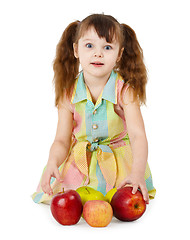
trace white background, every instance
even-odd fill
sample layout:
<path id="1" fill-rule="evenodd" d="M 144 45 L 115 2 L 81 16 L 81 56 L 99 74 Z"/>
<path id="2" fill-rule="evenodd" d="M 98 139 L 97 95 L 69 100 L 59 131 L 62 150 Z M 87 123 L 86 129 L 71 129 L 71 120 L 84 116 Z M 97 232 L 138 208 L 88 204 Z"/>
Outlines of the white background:
<path id="1" fill-rule="evenodd" d="M 190 128 L 189 101 L 190 59 L 189 10 L 188 1 L 166 1 L 135 1 L 130 0 L 104 1 L 77 0 L 67 1 L 52 0 L 14 1 L 7 0 L 0 2 L 0 138 L 0 165 L 1 175 L 0 202 L 1 234 L 3 239 L 14 239 L 18 237 L 24 237 L 28 239 L 64 239 L 70 237 L 81 239 L 88 238 L 95 239 L 99 237 L 109 239 L 120 238 L 131 239 L 154 239 L 178 237 L 185 239 L 189 238 L 188 224 L 189 206 L 189 173 L 190 149 L 189 144 Z M 55 54 L 55 49 L 63 31 L 70 22 L 77 20 L 81 20 L 89 14 L 102 13 L 113 15 L 119 22 L 128 24 L 136 31 L 137 37 L 144 52 L 145 62 L 149 72 L 149 81 L 147 87 L 147 107 L 142 107 L 142 111 L 149 143 L 149 161 L 157 194 L 155 200 L 151 201 L 144 216 L 134 223 L 124 223 L 113 219 L 108 227 L 99 229 L 89 227 L 83 219 L 75 226 L 64 227 L 55 222 L 47 205 L 39 204 L 34 204 L 30 196 L 36 189 L 43 168 L 47 161 L 50 147 L 54 139 L 57 121 L 57 111 L 54 105 L 54 93 L 52 84 L 53 74 L 52 64 Z"/>

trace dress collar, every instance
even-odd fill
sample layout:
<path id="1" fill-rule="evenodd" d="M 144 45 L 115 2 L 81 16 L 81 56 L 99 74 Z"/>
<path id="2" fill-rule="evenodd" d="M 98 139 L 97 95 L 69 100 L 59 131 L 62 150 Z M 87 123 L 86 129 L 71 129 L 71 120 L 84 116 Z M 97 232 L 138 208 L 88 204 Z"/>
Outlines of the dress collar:
<path id="1" fill-rule="evenodd" d="M 97 101 L 97 103 L 101 101 L 103 99 L 107 100 L 113 103 L 113 104 L 117 104 L 117 82 L 119 75 L 117 72 L 113 71 L 112 71 L 110 76 L 104 88 Z M 88 100 L 92 102 L 91 96 L 89 91 L 84 81 L 83 72 L 81 72 L 75 83 L 73 92 L 71 100 L 71 103 L 75 104 L 84 100 Z"/>

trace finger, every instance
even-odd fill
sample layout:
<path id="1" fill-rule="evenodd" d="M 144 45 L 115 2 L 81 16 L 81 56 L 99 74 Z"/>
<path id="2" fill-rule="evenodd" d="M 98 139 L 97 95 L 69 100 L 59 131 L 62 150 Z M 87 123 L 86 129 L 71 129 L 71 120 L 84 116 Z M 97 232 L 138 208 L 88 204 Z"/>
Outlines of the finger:
<path id="1" fill-rule="evenodd" d="M 42 188 L 43 192 L 49 195 L 52 195 L 53 193 L 53 192 L 51 188 L 49 183 L 47 183 L 43 185 L 42 184 Z"/>
<path id="2" fill-rule="evenodd" d="M 138 185 L 136 184 L 134 184 L 133 187 L 132 194 L 135 194 L 136 193 L 138 189 Z"/>
<path id="3" fill-rule="evenodd" d="M 52 195 L 53 193 L 53 192 L 49 184 L 46 186 L 46 192 L 48 195 Z"/>
<path id="4" fill-rule="evenodd" d="M 54 174 L 57 181 L 62 182 L 64 181 L 62 180 L 58 169 L 57 168 L 54 170 Z"/>
<path id="5" fill-rule="evenodd" d="M 53 194 L 53 192 L 51 188 L 50 183 L 51 176 L 49 177 L 45 180 L 42 182 L 41 186 L 44 193 L 51 195 Z"/>
<path id="6" fill-rule="evenodd" d="M 131 184 L 131 181 L 127 179 L 124 180 L 119 184 L 118 189 L 121 188 L 127 184 Z"/>
<path id="7" fill-rule="evenodd" d="M 140 188 L 144 199 L 147 204 L 149 203 L 149 195 L 146 187 L 142 186 Z"/>
<path id="8" fill-rule="evenodd" d="M 118 189 L 123 187 L 125 184 L 125 182 L 123 181 L 118 185 L 117 189 L 118 187 Z"/>

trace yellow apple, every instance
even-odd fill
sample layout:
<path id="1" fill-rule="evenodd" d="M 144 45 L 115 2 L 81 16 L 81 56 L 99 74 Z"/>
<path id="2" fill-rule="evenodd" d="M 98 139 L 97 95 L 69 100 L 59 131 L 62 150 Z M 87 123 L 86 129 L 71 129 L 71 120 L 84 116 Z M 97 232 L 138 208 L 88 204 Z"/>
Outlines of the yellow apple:
<path id="1" fill-rule="evenodd" d="M 86 186 L 81 186 L 83 187 L 80 187 L 77 189 L 76 190 L 79 194 L 81 198 L 83 206 L 87 201 L 92 200 L 99 200 L 106 201 L 106 199 L 104 195 L 100 192 L 90 187 Z"/>
<path id="2" fill-rule="evenodd" d="M 113 195 L 118 191 L 116 190 L 118 189 L 114 188 L 110 190 L 110 192 L 109 190 L 105 196 L 107 202 L 111 203 L 111 202 Z"/>
<path id="3" fill-rule="evenodd" d="M 87 201 L 83 207 L 83 215 L 85 220 L 90 226 L 95 227 L 105 227 L 111 222 L 113 215 L 113 211 L 111 206 L 108 202 L 99 200 L 90 200 L 92 201 Z"/>

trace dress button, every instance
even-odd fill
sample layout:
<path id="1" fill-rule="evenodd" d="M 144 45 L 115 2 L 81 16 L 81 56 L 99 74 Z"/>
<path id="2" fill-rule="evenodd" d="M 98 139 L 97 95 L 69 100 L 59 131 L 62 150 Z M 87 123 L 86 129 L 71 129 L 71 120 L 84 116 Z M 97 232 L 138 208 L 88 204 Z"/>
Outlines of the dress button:
<path id="1" fill-rule="evenodd" d="M 95 131 L 98 127 L 98 125 L 97 124 L 93 124 L 92 127 Z"/>
<path id="2" fill-rule="evenodd" d="M 96 109 L 93 113 L 93 115 L 95 115 L 97 111 Z"/>

